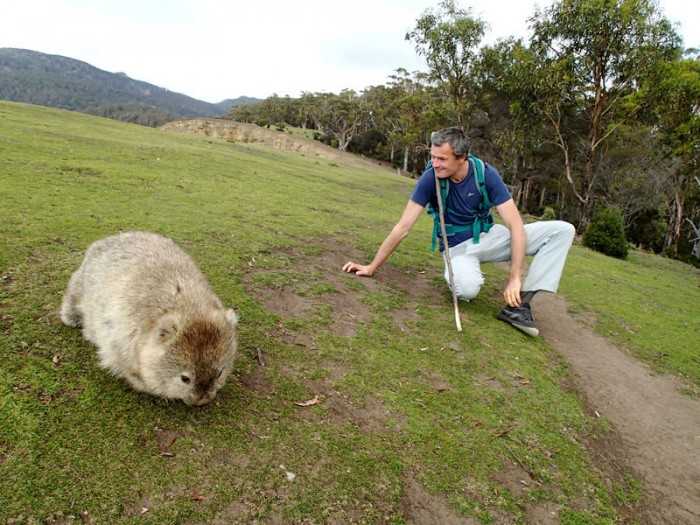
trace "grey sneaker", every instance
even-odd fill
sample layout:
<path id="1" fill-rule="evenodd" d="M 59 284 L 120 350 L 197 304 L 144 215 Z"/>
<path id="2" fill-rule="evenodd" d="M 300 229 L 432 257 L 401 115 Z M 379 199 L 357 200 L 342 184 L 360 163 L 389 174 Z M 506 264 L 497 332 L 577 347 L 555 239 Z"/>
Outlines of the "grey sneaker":
<path id="1" fill-rule="evenodd" d="M 524 304 L 520 307 L 506 307 L 498 314 L 498 318 L 510 324 L 530 336 L 535 337 L 540 333 L 534 322 L 529 304 Z"/>

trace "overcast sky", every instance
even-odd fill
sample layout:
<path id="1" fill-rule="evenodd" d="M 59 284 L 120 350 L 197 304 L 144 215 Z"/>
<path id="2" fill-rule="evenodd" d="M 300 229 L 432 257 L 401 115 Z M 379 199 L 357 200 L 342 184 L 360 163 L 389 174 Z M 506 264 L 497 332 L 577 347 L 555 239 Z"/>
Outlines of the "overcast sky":
<path id="1" fill-rule="evenodd" d="M 348 2 L 325 0 L 21 0 L 2 0 L 3 7 L 0 19 L 0 47 L 24 48 L 81 60 L 106 71 L 126 73 L 130 77 L 210 102 L 243 96 L 266 98 L 273 95 L 297 97 L 304 91 L 337 93 L 346 88 L 358 91 L 370 86 L 384 85 L 398 67 L 411 71 L 426 70 L 424 63 L 404 37 L 427 8 L 437 6 L 437 0 L 355 0 Z M 461 7 L 470 9 L 490 26 L 484 42 L 489 43 L 508 36 L 529 37 L 528 18 L 534 14 L 536 6 L 547 7 L 553 0 L 458 0 Z M 687 47 L 700 47 L 700 0 L 660 0 L 659 5 L 668 19 L 676 23 Z"/>

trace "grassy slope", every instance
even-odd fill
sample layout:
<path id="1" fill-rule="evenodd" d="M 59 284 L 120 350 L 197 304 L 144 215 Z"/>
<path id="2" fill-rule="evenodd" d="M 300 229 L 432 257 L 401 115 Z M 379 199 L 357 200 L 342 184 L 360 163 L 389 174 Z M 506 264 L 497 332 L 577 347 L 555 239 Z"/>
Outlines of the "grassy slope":
<path id="1" fill-rule="evenodd" d="M 568 368 L 543 342 L 518 335 L 494 318 L 503 271 L 488 267 L 489 283 L 481 298 L 469 305 L 469 330 L 457 336 L 445 287 L 435 278 L 436 294 L 444 294 L 444 308 L 424 307 L 411 335 L 401 332 L 386 313 L 391 297 L 365 296 L 372 318 L 355 338 L 339 337 L 321 317 L 292 320 L 273 315 L 245 291 L 242 278 L 248 261 L 290 279 L 311 279 L 299 262 L 283 254 L 294 248 L 320 254 L 333 237 L 372 255 L 404 205 L 414 182 L 387 173 L 348 168 L 297 155 L 133 126 L 66 112 L 0 102 L 0 318 L 2 367 L 0 381 L 0 519 L 40 520 L 83 513 L 100 523 L 177 523 L 281 521 L 288 523 L 405 523 L 402 503 L 408 477 L 418 478 L 433 494 L 444 494 L 455 511 L 487 523 L 499 518 L 524 522 L 528 507 L 539 504 L 556 505 L 563 523 L 612 523 L 618 516 L 613 493 L 588 461 L 580 440 L 606 431 L 599 421 L 589 419 L 578 399 L 561 386 Z M 145 229 L 169 235 L 194 257 L 224 302 L 241 313 L 240 355 L 234 376 L 261 374 L 250 355 L 259 346 L 271 361 L 261 375 L 271 387 L 268 393 L 251 390 L 232 377 L 215 404 L 200 411 L 138 394 L 96 367 L 93 348 L 77 332 L 61 325 L 57 313 L 65 284 L 91 241 L 120 230 Z M 561 288 L 581 309 L 594 307 L 604 331 L 697 386 L 699 367 L 690 350 L 699 336 L 689 316 L 698 310 L 697 271 L 659 258 L 636 255 L 622 263 L 574 247 Z M 313 396 L 308 379 L 329 381 L 355 407 L 376 399 L 392 415 L 387 423 L 400 431 L 369 432 L 348 421 L 337 421 L 323 403 L 307 410 L 312 417 L 302 418 L 293 403 Z M 426 218 L 389 262 L 401 268 L 438 273 L 440 258 L 427 254 L 430 225 Z M 318 350 L 311 353 L 276 336 L 281 326 L 314 336 Z M 516 492 L 498 479 L 514 465 L 531 477 L 526 490 Z M 438 376 L 451 387 L 438 395 L 425 378 Z M 343 377 L 329 377 L 329 362 L 343 366 Z M 298 475 L 290 483 L 280 465 Z M 168 446 L 176 457 L 160 457 Z"/>

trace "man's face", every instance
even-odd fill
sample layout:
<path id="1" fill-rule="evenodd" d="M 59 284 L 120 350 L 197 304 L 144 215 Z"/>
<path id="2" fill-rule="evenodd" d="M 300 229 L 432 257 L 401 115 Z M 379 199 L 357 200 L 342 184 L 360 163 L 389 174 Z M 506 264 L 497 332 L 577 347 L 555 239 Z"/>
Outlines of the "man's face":
<path id="1" fill-rule="evenodd" d="M 449 143 L 445 143 L 440 146 L 431 145 L 431 161 L 437 177 L 443 179 L 451 177 L 457 173 L 463 166 L 466 161 L 466 156 L 459 157 L 455 157 L 452 147 Z"/>

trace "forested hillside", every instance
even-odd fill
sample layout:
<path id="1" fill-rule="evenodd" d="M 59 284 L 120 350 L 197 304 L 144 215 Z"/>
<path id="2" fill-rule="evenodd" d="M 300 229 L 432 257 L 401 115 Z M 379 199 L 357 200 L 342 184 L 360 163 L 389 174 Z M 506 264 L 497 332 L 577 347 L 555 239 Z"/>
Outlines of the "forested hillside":
<path id="1" fill-rule="evenodd" d="M 111 73 L 99 69 L 79 60 L 22 49 L 2 48 L 0 52 L 0 99 L 77 111 L 140 124 L 156 126 L 177 118 L 202 117 L 213 117 L 225 114 L 236 104 L 256 101 L 245 97 L 234 100 L 227 100 L 214 104 L 202 101 L 141 81 L 132 79 L 123 73 Z"/>

